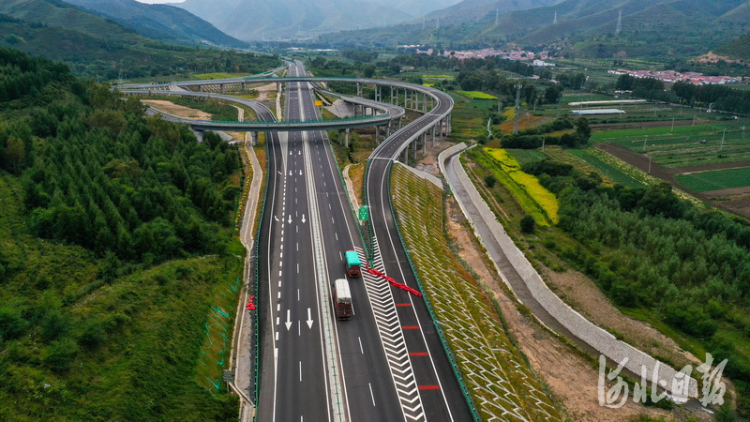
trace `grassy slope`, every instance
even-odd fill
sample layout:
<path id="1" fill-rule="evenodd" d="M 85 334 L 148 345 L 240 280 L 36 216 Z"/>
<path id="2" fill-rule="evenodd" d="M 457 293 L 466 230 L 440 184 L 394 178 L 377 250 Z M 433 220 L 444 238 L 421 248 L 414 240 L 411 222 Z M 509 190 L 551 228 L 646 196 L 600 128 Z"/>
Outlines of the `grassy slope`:
<path id="1" fill-rule="evenodd" d="M 442 224 L 424 224 L 428 221 L 443 221 L 442 202 L 442 191 L 398 165 L 394 167 L 392 183 L 400 229 L 412 254 L 419 276 L 438 319 L 445 325 L 444 332 L 464 376 L 464 380 L 484 421 L 494 417 L 523 417 L 532 420 L 560 420 L 560 413 L 552 399 L 516 347 L 513 338 L 506 330 L 491 297 L 451 251 Z"/>
<path id="2" fill-rule="evenodd" d="M 237 408 L 233 398 L 225 395 L 213 395 L 208 382 L 195 378 L 198 372 L 221 378 L 221 368 L 217 364 L 207 371 L 201 369 L 198 360 L 206 340 L 203 325 L 209 319 L 211 306 L 226 306 L 236 300 L 223 301 L 241 273 L 241 260 L 237 258 L 206 257 L 168 262 L 147 270 L 134 269 L 130 275 L 117 277 L 108 285 L 101 282 L 104 274 L 114 270 L 108 262 L 77 246 L 60 245 L 30 236 L 21 200 L 21 186 L 14 177 L 0 174 L 0 194 L 4 211 L 0 217 L 0 257 L 3 288 L 0 293 L 3 303 L 12 304 L 21 309 L 28 320 L 39 320 L 56 311 L 70 323 L 61 325 L 74 339 L 80 339 L 89 326 L 98 324 L 102 329 L 100 341 L 94 346 L 84 347 L 73 357 L 68 370 L 51 370 L 48 360 L 55 342 L 41 340 L 39 329 L 32 329 L 28 335 L 0 343 L 0 373 L 4 381 L 0 387 L 0 420 L 39 420 L 53 416 L 57 420 L 109 419 L 114 420 L 226 420 L 235 417 Z M 211 355 L 220 354 L 225 345 L 217 344 L 208 350 Z"/>

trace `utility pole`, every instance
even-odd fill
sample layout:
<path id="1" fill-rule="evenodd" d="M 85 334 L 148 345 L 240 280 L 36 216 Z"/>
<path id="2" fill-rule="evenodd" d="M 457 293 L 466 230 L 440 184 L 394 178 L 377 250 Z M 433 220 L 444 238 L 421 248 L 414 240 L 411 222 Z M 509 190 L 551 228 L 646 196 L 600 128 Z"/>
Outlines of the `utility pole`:
<path id="1" fill-rule="evenodd" d="M 622 10 L 619 10 L 618 15 L 618 17 L 615 31 L 614 35 L 616 36 L 619 35 L 622 30 Z"/>
<path id="2" fill-rule="evenodd" d="M 520 95 L 523 85 L 519 83 L 520 84 L 516 84 L 516 91 L 515 112 L 513 134 L 516 135 L 518 134 L 519 121 L 520 117 Z"/>
<path id="3" fill-rule="evenodd" d="M 725 127 L 724 130 L 720 147 L 720 152 L 723 151 L 723 147 L 725 139 L 726 129 Z"/>
<path id="4" fill-rule="evenodd" d="M 669 133 L 673 133 L 674 129 L 675 116 L 674 118 L 674 115 L 672 121 L 671 132 Z"/>
<path id="5" fill-rule="evenodd" d="M 648 137 L 648 135 L 645 135 L 644 143 L 643 147 L 643 151 L 645 154 L 646 149 L 646 145 Z"/>

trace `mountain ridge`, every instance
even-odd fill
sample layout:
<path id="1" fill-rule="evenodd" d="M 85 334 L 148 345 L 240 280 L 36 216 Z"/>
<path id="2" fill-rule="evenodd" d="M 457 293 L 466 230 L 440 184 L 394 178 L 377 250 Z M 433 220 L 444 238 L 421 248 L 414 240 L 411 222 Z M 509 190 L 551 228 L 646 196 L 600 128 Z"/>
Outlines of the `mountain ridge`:
<path id="1" fill-rule="evenodd" d="M 134 30 L 146 37 L 179 44 L 193 44 L 203 42 L 240 48 L 248 47 L 247 43 L 234 38 L 222 32 L 213 25 L 206 21 L 181 8 L 166 4 L 146 4 L 131 0 L 64 0 L 65 2 L 110 19 Z"/>

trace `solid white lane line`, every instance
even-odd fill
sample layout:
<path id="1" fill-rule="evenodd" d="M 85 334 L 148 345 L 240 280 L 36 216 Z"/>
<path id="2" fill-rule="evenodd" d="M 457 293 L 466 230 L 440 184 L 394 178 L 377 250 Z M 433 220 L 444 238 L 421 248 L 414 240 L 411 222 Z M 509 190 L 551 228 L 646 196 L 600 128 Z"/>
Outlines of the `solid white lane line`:
<path id="1" fill-rule="evenodd" d="M 368 385 L 370 390 L 372 402 L 374 407 L 376 406 L 374 398 L 374 396 L 371 384 L 369 382 Z"/>
<path id="2" fill-rule="evenodd" d="M 302 382 L 302 363 L 300 360 L 299 365 L 299 375 L 300 373 L 299 378 L 300 382 Z"/>

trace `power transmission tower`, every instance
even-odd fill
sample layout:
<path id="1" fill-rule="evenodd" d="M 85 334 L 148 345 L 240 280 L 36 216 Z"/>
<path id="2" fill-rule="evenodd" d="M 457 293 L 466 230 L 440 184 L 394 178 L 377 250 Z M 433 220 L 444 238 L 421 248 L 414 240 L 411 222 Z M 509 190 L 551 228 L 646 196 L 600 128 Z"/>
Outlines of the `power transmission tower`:
<path id="1" fill-rule="evenodd" d="M 499 22 L 499 11 L 500 10 L 496 9 L 495 18 L 495 26 L 498 26 Z"/>
<path id="2" fill-rule="evenodd" d="M 622 11 L 621 9 L 618 13 L 618 17 L 615 31 L 614 35 L 618 35 L 621 33 L 622 29 Z"/>
<path id="3" fill-rule="evenodd" d="M 516 84 L 516 91 L 515 112 L 513 134 L 516 135 L 518 134 L 519 123 L 520 117 L 520 96 L 523 85 L 519 83 L 520 84 Z"/>
<path id="4" fill-rule="evenodd" d="M 557 13 L 555 10 L 554 16 L 553 25 L 557 24 Z"/>

